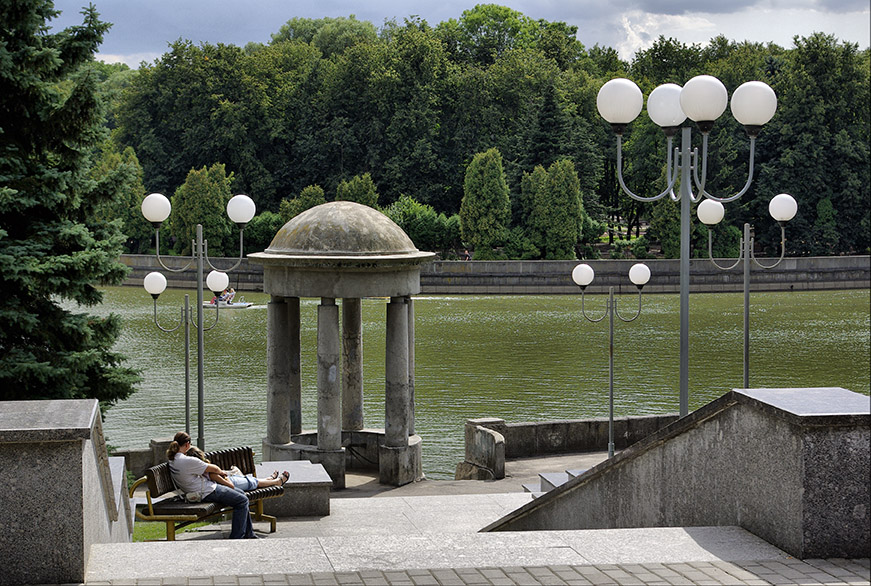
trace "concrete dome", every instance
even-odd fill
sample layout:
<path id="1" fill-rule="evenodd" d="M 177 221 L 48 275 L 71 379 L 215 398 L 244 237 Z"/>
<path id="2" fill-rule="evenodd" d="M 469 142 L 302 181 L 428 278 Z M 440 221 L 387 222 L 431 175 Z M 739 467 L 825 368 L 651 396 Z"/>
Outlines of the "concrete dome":
<path id="1" fill-rule="evenodd" d="M 269 246 L 264 252 L 270 254 L 297 256 L 388 256 L 413 255 L 419 252 L 412 241 L 399 226 L 382 213 L 370 207 L 353 202 L 337 201 L 323 204 L 310 209 L 294 217 L 279 230 Z"/>

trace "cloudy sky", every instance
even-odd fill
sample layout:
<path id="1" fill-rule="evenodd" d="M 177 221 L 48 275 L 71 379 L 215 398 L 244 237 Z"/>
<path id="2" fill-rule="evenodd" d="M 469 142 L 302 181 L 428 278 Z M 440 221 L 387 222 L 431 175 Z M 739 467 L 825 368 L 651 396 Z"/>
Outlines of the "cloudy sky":
<path id="1" fill-rule="evenodd" d="M 648 47 L 660 34 L 685 43 L 704 43 L 720 33 L 735 41 L 774 42 L 789 49 L 795 35 L 806 36 L 817 31 L 835 35 L 839 40 L 857 43 L 864 50 L 871 42 L 871 13 L 869 0 L 493 0 L 498 4 L 515 9 L 532 18 L 566 22 L 578 26 L 578 38 L 587 48 L 597 44 L 617 49 L 623 59 L 629 59 L 636 51 Z M 92 0 L 103 20 L 113 24 L 100 49 L 99 58 L 108 62 L 122 61 L 135 68 L 142 61 L 150 62 L 166 52 L 168 44 L 180 38 L 195 42 L 228 43 L 243 46 L 250 41 L 267 42 L 283 23 L 294 17 L 315 18 L 355 15 L 378 26 L 393 18 L 401 23 L 406 16 L 417 15 L 433 26 L 444 20 L 461 17 L 462 13 L 476 4 L 476 0 L 367 0 L 363 2 L 348 0 Z M 55 0 L 55 5 L 63 14 L 51 24 L 60 28 L 81 22 L 80 10 L 87 0 Z"/>

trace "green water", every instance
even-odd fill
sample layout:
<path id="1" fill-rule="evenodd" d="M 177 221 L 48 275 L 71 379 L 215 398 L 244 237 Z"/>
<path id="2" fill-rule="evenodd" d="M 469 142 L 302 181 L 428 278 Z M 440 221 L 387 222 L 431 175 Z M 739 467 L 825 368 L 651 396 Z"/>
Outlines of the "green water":
<path id="1" fill-rule="evenodd" d="M 580 315 L 580 296 L 424 296 L 415 297 L 416 331 L 416 432 L 423 437 L 424 472 L 432 479 L 452 478 L 455 465 L 463 459 L 463 424 L 467 418 L 500 417 L 512 422 L 607 416 L 608 364 L 608 319 L 592 325 Z M 753 293 L 751 301 L 751 387 L 805 387 L 838 386 L 869 395 L 871 310 L 868 290 L 849 291 Z M 141 288 L 108 288 L 100 311 L 121 314 L 125 327 L 117 348 L 129 357 L 129 365 L 142 370 L 143 380 L 137 393 L 107 412 L 105 430 L 109 443 L 120 448 L 144 448 L 151 438 L 170 436 L 184 427 L 183 329 L 167 335 L 152 324 L 152 300 Z M 266 429 L 266 294 L 244 294 L 259 305 L 245 310 L 222 311 L 219 326 L 205 334 L 205 437 L 207 449 L 246 444 L 258 450 Z M 678 295 L 644 295 L 641 317 L 633 323 L 615 323 L 615 412 L 616 416 L 678 412 Z M 692 294 L 690 320 L 690 409 L 695 409 L 742 383 L 742 294 Z M 384 427 L 384 299 L 363 301 L 365 426 Z M 303 425 L 316 430 L 316 299 L 302 300 Z M 185 291 L 169 290 L 159 300 L 159 315 L 163 326 L 175 324 Z M 196 334 L 192 331 L 192 433 L 196 437 Z M 587 313 L 600 314 L 605 296 L 587 296 Z M 638 298 L 628 295 L 620 298 L 620 312 L 632 314 Z"/>

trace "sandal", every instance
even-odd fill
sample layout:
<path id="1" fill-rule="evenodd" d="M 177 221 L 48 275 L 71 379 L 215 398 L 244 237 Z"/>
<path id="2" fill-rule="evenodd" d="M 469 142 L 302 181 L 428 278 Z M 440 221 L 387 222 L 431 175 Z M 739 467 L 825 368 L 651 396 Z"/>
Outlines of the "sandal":
<path id="1" fill-rule="evenodd" d="M 290 475 L 288 471 L 283 471 L 281 474 L 280 479 L 281 477 L 281 482 L 280 486 L 283 486 L 289 479 Z"/>
<path id="2" fill-rule="evenodd" d="M 279 475 L 278 471 L 276 470 L 270 475 L 270 479 L 277 479 Z"/>

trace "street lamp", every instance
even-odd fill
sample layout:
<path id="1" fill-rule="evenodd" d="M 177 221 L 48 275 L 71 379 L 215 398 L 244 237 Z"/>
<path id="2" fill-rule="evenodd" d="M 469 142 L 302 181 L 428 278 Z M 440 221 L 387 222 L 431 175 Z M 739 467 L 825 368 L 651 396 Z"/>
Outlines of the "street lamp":
<path id="1" fill-rule="evenodd" d="M 154 321 L 158 328 L 166 332 L 175 331 L 183 322 L 185 326 L 186 427 L 189 431 L 189 324 L 193 323 L 197 330 L 198 363 L 197 368 L 198 390 L 198 433 L 197 444 L 199 448 L 204 450 L 204 332 L 214 327 L 218 320 L 217 303 L 214 324 L 204 327 L 203 302 L 203 283 L 204 263 L 212 269 L 206 280 L 208 288 L 217 296 L 229 285 L 229 278 L 226 273 L 235 269 L 241 264 L 243 253 L 243 233 L 245 225 L 252 219 L 256 211 L 255 203 L 246 195 L 235 195 L 227 204 L 227 216 L 239 227 L 239 258 L 233 266 L 223 271 L 216 268 L 208 257 L 207 241 L 203 239 L 203 231 L 201 223 L 196 225 L 196 238 L 192 243 L 192 259 L 182 268 L 169 268 L 160 257 L 160 228 L 171 212 L 171 203 L 163 194 L 152 193 L 143 200 L 141 207 L 143 215 L 155 228 L 156 257 L 162 268 L 175 274 L 188 270 L 195 262 L 197 275 L 197 304 L 196 319 L 194 320 L 189 307 L 189 299 L 186 294 L 181 319 L 177 325 L 169 329 L 162 327 L 157 321 L 157 299 L 166 287 L 166 278 L 158 272 L 149 273 L 143 282 L 144 286 L 154 299 Z"/>
<path id="2" fill-rule="evenodd" d="M 613 79 L 602 86 L 597 97 L 597 107 L 600 114 L 611 126 L 617 136 L 617 178 L 622 190 L 636 201 L 648 202 L 667 197 L 681 204 L 680 271 L 680 364 L 679 371 L 680 391 L 679 396 L 681 417 L 687 415 L 689 410 L 688 389 L 689 354 L 689 280 L 691 204 L 705 198 L 724 203 L 737 199 L 747 192 L 752 181 L 756 139 L 763 125 L 769 121 L 776 110 L 777 100 L 775 93 L 768 85 L 757 81 L 743 83 L 732 95 L 731 108 L 734 118 L 743 125 L 750 140 L 748 177 L 745 185 L 738 193 L 725 197 L 716 197 L 706 191 L 708 138 L 715 121 L 726 109 L 728 96 L 725 86 L 716 78 L 708 75 L 700 75 L 689 80 L 682 88 L 675 84 L 664 84 L 653 90 L 648 98 L 647 109 L 651 120 L 663 129 L 667 143 L 666 188 L 660 193 L 649 197 L 637 195 L 628 189 L 622 175 L 622 136 L 627 125 L 639 115 L 643 106 L 643 94 L 634 82 L 623 78 Z M 695 122 L 702 134 L 702 151 L 693 148 L 690 126 L 681 126 L 688 117 Z M 681 147 L 673 149 L 673 137 L 681 129 Z M 693 193 L 693 183 L 698 193 Z"/>
<path id="3" fill-rule="evenodd" d="M 726 271 L 733 269 L 743 261 L 744 276 L 743 281 L 744 305 L 743 328 L 743 388 L 749 388 L 749 348 L 750 340 L 749 336 L 750 274 L 750 260 L 762 269 L 772 269 L 779 265 L 785 255 L 785 223 L 793 218 L 797 211 L 797 204 L 794 198 L 787 194 L 780 194 L 771 199 L 769 206 L 769 213 L 779 223 L 781 230 L 781 253 L 779 259 L 771 265 L 764 265 L 755 257 L 754 248 L 754 240 L 751 234 L 752 226 L 748 223 L 744 224 L 743 237 L 740 241 L 738 259 L 730 266 L 721 266 L 714 259 L 712 252 L 712 236 L 710 227 L 720 222 L 724 216 L 724 207 L 720 202 L 707 199 L 698 206 L 697 213 L 700 221 L 709 226 L 708 235 L 708 249 L 710 261 L 719 269 Z"/>
<path id="4" fill-rule="evenodd" d="M 596 323 L 602 321 L 605 317 L 609 317 L 609 433 L 608 456 L 613 458 L 614 450 L 614 345 L 614 316 L 618 317 L 622 322 L 631 322 L 639 317 L 641 309 L 641 292 L 643 287 L 648 281 L 650 277 L 650 270 L 644 263 L 637 263 L 632 266 L 629 272 L 630 281 L 638 288 L 638 309 L 632 317 L 625 317 L 620 314 L 617 307 L 617 300 L 614 296 L 614 286 L 609 287 L 609 296 L 605 311 L 600 317 L 594 318 L 587 315 L 584 305 L 584 293 L 586 288 L 594 279 L 594 270 L 587 264 L 579 264 L 572 270 L 572 279 L 581 288 L 582 302 L 582 314 L 589 322 Z"/>

